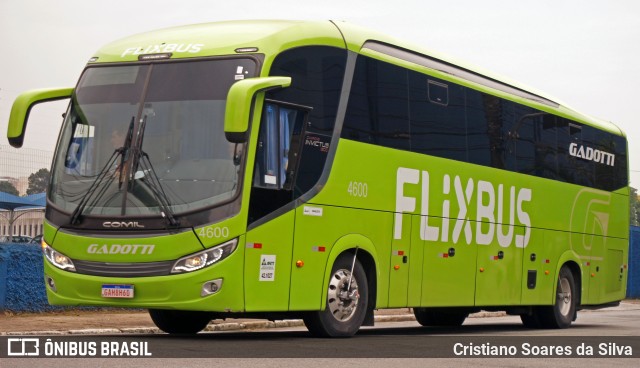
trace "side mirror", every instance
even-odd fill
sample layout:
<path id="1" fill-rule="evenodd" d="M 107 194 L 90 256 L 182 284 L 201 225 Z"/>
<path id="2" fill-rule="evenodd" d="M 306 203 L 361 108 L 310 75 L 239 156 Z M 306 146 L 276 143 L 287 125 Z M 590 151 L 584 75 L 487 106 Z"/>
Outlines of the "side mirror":
<path id="1" fill-rule="evenodd" d="M 18 148 L 22 146 L 24 140 L 25 132 L 30 111 L 33 106 L 40 103 L 70 98 L 73 92 L 74 88 L 52 88 L 50 89 L 42 89 L 29 91 L 21 93 L 14 101 L 10 115 L 7 133 L 8 140 L 11 146 Z"/>
<path id="2" fill-rule="evenodd" d="M 228 92 L 225 113 L 224 129 L 227 140 L 233 143 L 241 143 L 246 142 L 247 138 L 246 134 L 249 127 L 250 114 L 252 110 L 252 103 L 257 93 L 270 89 L 288 87 L 291 83 L 291 77 L 264 77 L 260 78 L 250 78 L 238 81 L 233 84 Z"/>

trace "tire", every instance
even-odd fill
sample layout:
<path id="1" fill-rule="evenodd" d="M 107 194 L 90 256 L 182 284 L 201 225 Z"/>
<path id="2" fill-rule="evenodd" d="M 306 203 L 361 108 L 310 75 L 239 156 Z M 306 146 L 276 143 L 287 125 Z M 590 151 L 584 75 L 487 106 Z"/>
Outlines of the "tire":
<path id="1" fill-rule="evenodd" d="M 567 266 L 563 266 L 560 271 L 557 285 L 554 305 L 550 307 L 539 307 L 538 312 L 538 320 L 541 326 L 539 327 L 557 329 L 569 327 L 574 319 L 576 312 L 576 306 L 577 302 L 576 297 L 578 295 L 575 280 L 573 274 Z"/>
<path id="2" fill-rule="evenodd" d="M 462 325 L 470 313 L 463 311 L 447 310 L 439 308 L 414 308 L 413 311 L 416 319 L 419 324 L 426 327 L 430 326 L 433 327 L 457 327 Z"/>
<path id="3" fill-rule="evenodd" d="M 169 310 L 149 309 L 150 316 L 156 326 L 161 330 L 170 334 L 195 334 L 203 330 L 211 320 L 211 314 L 204 312 Z"/>
<path id="4" fill-rule="evenodd" d="M 353 265 L 353 274 L 351 278 L 351 285 L 347 292 L 354 254 L 345 253 L 339 256 L 333 265 L 327 291 L 327 299 L 324 311 L 310 312 L 303 317 L 305 325 L 311 334 L 317 337 L 349 337 L 357 333 L 365 318 L 368 301 L 368 287 L 366 274 L 360 262 L 356 259 Z"/>
<path id="5" fill-rule="evenodd" d="M 534 311 L 532 314 L 524 314 L 520 315 L 521 320 L 523 324 L 526 328 L 535 329 L 539 328 L 540 324 L 537 317 L 537 312 Z"/>

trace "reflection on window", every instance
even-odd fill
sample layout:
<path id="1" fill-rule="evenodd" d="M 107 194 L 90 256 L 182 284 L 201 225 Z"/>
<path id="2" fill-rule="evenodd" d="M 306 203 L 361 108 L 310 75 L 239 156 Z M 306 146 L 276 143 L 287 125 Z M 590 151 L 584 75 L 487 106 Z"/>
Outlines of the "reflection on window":
<path id="1" fill-rule="evenodd" d="M 64 165 L 66 169 L 66 173 L 76 175 L 87 176 L 92 173 L 93 163 L 93 158 L 95 127 L 87 124 L 79 124 L 74 125 L 72 138 L 70 141 Z"/>
<path id="2" fill-rule="evenodd" d="M 292 138 L 294 134 L 294 128 L 297 124 L 296 132 L 299 136 L 303 116 L 303 112 L 294 109 L 276 105 L 271 103 L 267 103 L 261 128 L 256 165 L 256 174 L 254 180 L 254 185 L 258 187 L 274 189 L 282 189 L 287 183 L 287 175 L 289 168 L 290 153 Z"/>
<path id="3" fill-rule="evenodd" d="M 179 213 L 226 203 L 234 198 L 238 188 L 240 160 L 234 160 L 234 151 L 241 153 L 245 146 L 231 144 L 225 138 L 223 127 L 226 98 L 229 88 L 237 80 L 236 74 L 239 69 L 247 71 L 249 77 L 255 74 L 256 64 L 251 58 L 226 58 L 131 66 L 127 65 L 89 67 L 84 73 L 76 89 L 63 128 L 52 175 L 51 201 L 67 211 L 73 211 L 92 185 L 100 172 L 106 173 L 95 190 L 83 215 L 156 215 L 160 213 L 157 197 L 152 193 L 160 191 L 165 192 L 172 211 Z M 143 152 L 148 161 L 147 169 L 138 168 L 139 157 L 132 155 L 133 151 Z M 122 163 L 136 172 L 119 175 Z M 117 163 L 110 167 L 116 150 L 123 155 L 117 157 Z M 150 186 L 150 179 L 157 176 L 158 188 Z M 130 137 L 131 145 L 124 145 L 125 137 Z"/>
<path id="4" fill-rule="evenodd" d="M 470 163 L 607 190 L 614 190 L 627 186 L 626 143 L 624 138 L 519 103 L 367 57 L 358 56 L 341 138 Z M 571 143 L 587 146 L 616 156 L 616 167 L 600 164 L 588 159 L 570 156 L 568 149 Z"/>

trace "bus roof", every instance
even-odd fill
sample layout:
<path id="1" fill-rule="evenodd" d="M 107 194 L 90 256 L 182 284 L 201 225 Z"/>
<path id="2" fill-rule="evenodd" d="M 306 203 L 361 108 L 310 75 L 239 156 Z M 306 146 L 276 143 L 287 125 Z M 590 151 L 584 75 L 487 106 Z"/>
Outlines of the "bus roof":
<path id="1" fill-rule="evenodd" d="M 168 28 L 135 35 L 107 44 L 99 50 L 90 61 L 90 64 L 98 63 L 127 62 L 138 61 L 141 55 L 166 55 L 173 59 L 225 55 L 236 55 L 244 53 L 259 53 L 272 57 L 287 49 L 307 45 L 324 45 L 345 48 L 362 54 L 364 45 L 372 41 L 428 58 L 456 68 L 465 72 L 460 79 L 465 79 L 464 75 L 475 75 L 529 94 L 552 103 L 547 105 L 538 103 L 534 100 L 520 100 L 546 111 L 577 120 L 614 134 L 624 136 L 623 131 L 611 122 L 600 120 L 578 112 L 550 97 L 538 91 L 476 67 L 424 48 L 374 31 L 344 22 L 323 21 L 261 20 L 243 20 L 200 24 Z M 475 86 L 487 90 L 492 89 L 486 85 L 483 88 L 477 84 Z M 378 55 L 384 59 L 393 57 L 388 55 Z"/>

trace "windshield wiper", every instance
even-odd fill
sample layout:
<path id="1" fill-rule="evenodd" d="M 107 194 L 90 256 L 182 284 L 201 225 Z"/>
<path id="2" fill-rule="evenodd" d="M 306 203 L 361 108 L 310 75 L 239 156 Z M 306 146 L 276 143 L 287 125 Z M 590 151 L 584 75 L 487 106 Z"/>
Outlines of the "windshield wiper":
<path id="1" fill-rule="evenodd" d="M 159 205 L 162 217 L 166 219 L 170 226 L 179 226 L 179 222 L 175 218 L 173 212 L 170 207 L 170 203 L 167 195 L 164 190 L 162 185 L 150 160 L 148 155 L 143 151 L 141 151 L 139 161 L 143 170 L 138 172 L 142 174 L 142 176 L 134 178 L 141 180 L 147 185 Z M 147 177 L 144 173 L 148 173 L 151 174 Z"/>
<path id="2" fill-rule="evenodd" d="M 130 185 L 135 185 L 135 180 L 138 179 L 144 181 L 155 198 L 160 210 L 162 217 L 167 220 L 169 225 L 175 227 L 179 226 L 179 222 L 175 218 L 173 212 L 170 207 L 171 205 L 167 195 L 166 194 L 147 153 L 142 150 L 142 146 L 147 118 L 145 114 L 138 131 L 137 143 L 133 151 L 131 176 L 129 181 Z M 150 173 L 149 179 L 145 179 L 145 173 Z M 140 177 L 136 177 L 138 173 L 142 173 Z M 139 166 L 142 170 L 138 171 Z"/>
<path id="3" fill-rule="evenodd" d="M 119 189 L 122 184 L 122 173 L 124 168 L 124 164 L 128 157 L 132 139 L 134 121 L 135 117 L 132 117 L 129 127 L 127 137 L 122 147 L 116 149 L 98 174 L 96 178 L 81 199 L 78 205 L 74 210 L 70 219 L 70 223 L 73 225 L 77 224 L 79 219 L 91 198 L 96 191 L 106 179 L 106 182 L 98 196 L 94 199 L 93 204 L 95 205 L 104 194 L 109 185 L 114 179 L 110 169 L 114 166 L 119 156 L 120 158 L 120 164 L 116 166 L 119 171 Z"/>

